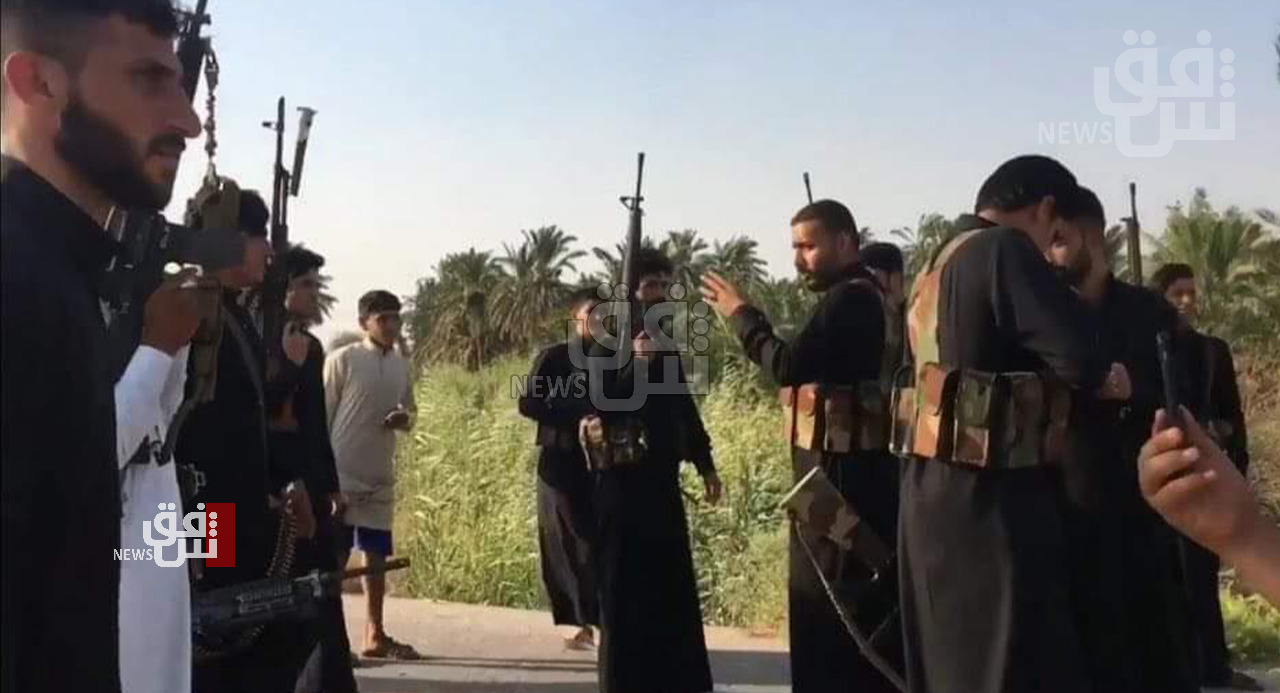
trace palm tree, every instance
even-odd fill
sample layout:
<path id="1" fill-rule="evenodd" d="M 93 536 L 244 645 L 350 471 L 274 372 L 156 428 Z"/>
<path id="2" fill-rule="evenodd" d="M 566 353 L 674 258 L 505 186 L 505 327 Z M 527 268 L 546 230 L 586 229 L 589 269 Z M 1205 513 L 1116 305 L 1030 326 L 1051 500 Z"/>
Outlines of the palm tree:
<path id="1" fill-rule="evenodd" d="M 320 274 L 319 279 L 320 285 L 318 297 L 318 305 L 320 313 L 320 318 L 317 322 L 321 322 L 330 318 L 334 309 L 338 303 L 338 299 L 330 291 L 332 276 L 325 274 Z"/>
<path id="2" fill-rule="evenodd" d="M 1274 263 L 1280 251 L 1280 241 L 1265 226 L 1274 227 L 1275 213 L 1262 209 L 1251 218 L 1234 206 L 1220 213 L 1214 210 L 1208 200 L 1206 190 L 1198 188 L 1185 210 L 1181 204 L 1170 207 L 1163 237 L 1151 239 L 1156 247 L 1154 258 L 1158 263 L 1181 262 L 1191 266 L 1197 277 L 1200 294 L 1201 315 L 1207 326 L 1222 328 L 1246 325 L 1249 315 L 1263 309 L 1275 296 Z"/>
<path id="3" fill-rule="evenodd" d="M 659 245 L 659 250 L 671 260 L 675 268 L 674 282 L 682 284 L 687 290 L 694 290 L 700 285 L 700 278 L 706 268 L 706 251 L 708 246 L 695 229 L 686 229 L 682 231 L 668 231 L 667 236 Z"/>
<path id="4" fill-rule="evenodd" d="M 489 298 L 505 276 L 501 267 L 488 251 L 480 252 L 472 248 L 466 252 L 447 255 L 437 266 L 438 287 L 433 298 L 432 317 L 427 346 L 430 356 L 439 357 L 461 354 L 463 362 L 472 370 L 477 370 L 484 365 L 493 336 L 487 309 Z"/>
<path id="5" fill-rule="evenodd" d="M 929 213 L 920 217 L 916 230 L 912 232 L 904 228 L 892 230 L 891 234 L 904 242 L 904 261 L 905 273 L 908 278 L 913 277 L 925 267 L 943 245 L 956 235 L 957 222 L 937 213 Z"/>
<path id="6" fill-rule="evenodd" d="M 526 348 L 542 336 L 538 331 L 547 324 L 549 314 L 559 309 L 570 286 L 561 277 L 574 270 L 574 262 L 586 254 L 582 251 L 571 248 L 576 238 L 553 225 L 530 231 L 522 231 L 523 243 L 517 248 L 504 244 L 506 256 L 496 261 L 507 270 L 507 276 L 500 284 L 494 298 L 494 324 L 506 340 L 519 347 Z"/>
<path id="7" fill-rule="evenodd" d="M 738 235 L 725 242 L 715 241 L 712 249 L 705 257 L 705 264 L 708 269 L 713 270 L 743 287 L 763 282 L 768 278 L 765 269 L 765 261 L 758 256 L 758 242 L 744 235 Z"/>

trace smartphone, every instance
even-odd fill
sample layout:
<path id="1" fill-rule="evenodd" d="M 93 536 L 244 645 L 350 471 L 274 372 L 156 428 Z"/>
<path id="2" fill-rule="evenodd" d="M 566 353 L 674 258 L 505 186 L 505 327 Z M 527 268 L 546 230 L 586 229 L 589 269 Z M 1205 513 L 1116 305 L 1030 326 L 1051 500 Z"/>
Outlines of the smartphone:
<path id="1" fill-rule="evenodd" d="M 1172 336 L 1169 331 L 1160 331 L 1156 337 L 1157 352 L 1163 383 L 1164 407 L 1166 414 L 1166 420 L 1169 426 L 1182 427 L 1181 410 L 1178 395 L 1178 382 L 1176 372 L 1176 364 Z"/>

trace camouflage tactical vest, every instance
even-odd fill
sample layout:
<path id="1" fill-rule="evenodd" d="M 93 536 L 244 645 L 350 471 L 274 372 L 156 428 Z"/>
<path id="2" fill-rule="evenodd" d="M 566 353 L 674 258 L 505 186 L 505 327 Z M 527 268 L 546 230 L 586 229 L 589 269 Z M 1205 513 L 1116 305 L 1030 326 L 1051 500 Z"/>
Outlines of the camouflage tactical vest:
<path id="1" fill-rule="evenodd" d="M 887 398 L 880 381 L 876 379 L 848 385 L 836 385 L 824 383 L 810 383 L 779 388 L 779 399 L 784 415 L 784 438 L 791 447 L 837 454 L 846 454 L 859 451 L 882 450 L 887 448 L 889 428 Z M 889 316 L 883 293 L 876 282 L 866 277 L 850 279 L 850 284 L 873 291 L 879 300 L 888 327 Z"/>
<path id="2" fill-rule="evenodd" d="M 1022 468 L 1060 461 L 1063 453 L 1070 402 L 1070 392 L 1038 374 L 1027 372 L 990 373 L 969 369 L 959 370 L 941 364 L 938 316 L 943 271 L 955 251 L 982 229 L 975 229 L 960 234 L 945 244 L 913 284 L 908 312 L 908 337 L 914 358 L 914 377 L 906 383 L 908 372 L 899 372 L 890 406 L 892 414 L 891 449 L 896 455 L 945 460 L 981 467 Z"/>

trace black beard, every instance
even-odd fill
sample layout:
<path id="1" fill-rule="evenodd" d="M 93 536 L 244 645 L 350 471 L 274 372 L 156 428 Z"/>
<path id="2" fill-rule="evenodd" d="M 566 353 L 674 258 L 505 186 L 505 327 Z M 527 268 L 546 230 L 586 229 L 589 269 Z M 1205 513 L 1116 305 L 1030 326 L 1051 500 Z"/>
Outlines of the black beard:
<path id="1" fill-rule="evenodd" d="M 158 211 L 169 203 L 173 185 L 156 184 L 147 178 L 143 165 L 128 137 L 110 122 L 92 111 L 74 92 L 62 114 L 61 127 L 54 141 L 54 149 L 72 168 L 90 184 L 104 193 L 113 202 L 120 207 Z M 185 145 L 178 137 L 178 147 Z M 160 139 L 150 145 L 161 144 Z"/>

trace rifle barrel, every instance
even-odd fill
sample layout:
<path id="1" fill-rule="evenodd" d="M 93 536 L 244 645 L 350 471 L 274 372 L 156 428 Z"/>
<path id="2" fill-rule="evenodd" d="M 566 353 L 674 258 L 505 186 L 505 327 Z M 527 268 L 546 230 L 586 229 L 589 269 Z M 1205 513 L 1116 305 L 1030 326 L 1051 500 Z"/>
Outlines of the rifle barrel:
<path id="1" fill-rule="evenodd" d="M 1128 258 L 1130 278 L 1135 284 L 1141 285 L 1144 279 L 1142 268 L 1140 226 L 1136 206 L 1136 182 L 1130 181 L 1129 186 L 1131 209 L 1131 216 L 1125 219 L 1128 245 Z"/>
<path id="2" fill-rule="evenodd" d="M 803 181 L 805 186 L 808 203 L 811 204 L 813 203 L 813 197 L 811 189 L 810 175 L 809 172 L 803 172 Z"/>
<path id="3" fill-rule="evenodd" d="M 385 562 L 381 568 L 377 569 L 367 566 L 341 571 L 341 580 L 360 577 L 371 574 L 381 572 L 388 572 L 401 569 L 406 568 L 411 564 L 409 558 L 399 558 Z"/>

